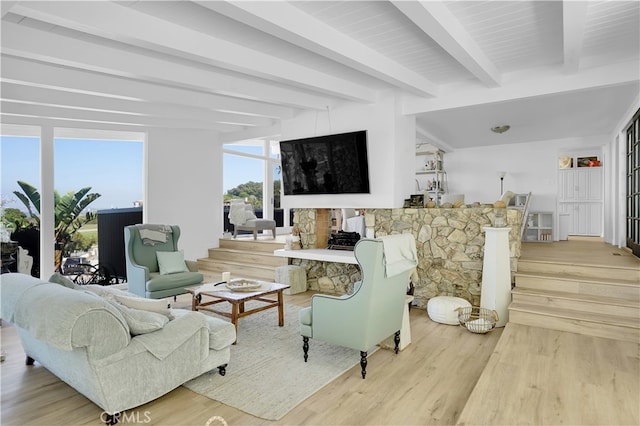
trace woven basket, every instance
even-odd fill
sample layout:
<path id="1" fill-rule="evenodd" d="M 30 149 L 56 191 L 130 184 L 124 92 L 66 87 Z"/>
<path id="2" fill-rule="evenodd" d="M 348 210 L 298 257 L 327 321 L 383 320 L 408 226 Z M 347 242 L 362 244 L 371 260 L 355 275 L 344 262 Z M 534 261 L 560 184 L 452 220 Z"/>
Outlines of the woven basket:
<path id="1" fill-rule="evenodd" d="M 495 328 L 496 323 L 499 319 L 496 311 L 474 306 L 470 307 L 462 307 L 455 309 L 458 313 L 458 318 L 460 325 L 465 327 L 469 331 L 474 333 L 483 334 L 488 332 Z"/>

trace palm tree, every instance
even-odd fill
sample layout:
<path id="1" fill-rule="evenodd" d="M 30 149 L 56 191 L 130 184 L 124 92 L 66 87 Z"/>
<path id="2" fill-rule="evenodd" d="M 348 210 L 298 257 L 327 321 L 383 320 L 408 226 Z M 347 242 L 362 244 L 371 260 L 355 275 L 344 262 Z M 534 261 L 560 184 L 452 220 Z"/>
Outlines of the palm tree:
<path id="1" fill-rule="evenodd" d="M 95 218 L 95 214 L 91 212 L 82 213 L 93 201 L 102 195 L 98 193 L 89 193 L 92 187 L 85 187 L 76 192 L 71 191 L 61 196 L 58 191 L 54 191 L 54 212 L 55 218 L 54 222 L 55 236 L 55 241 L 65 255 L 69 254 L 69 248 L 73 235 L 84 225 Z M 40 194 L 34 186 L 24 181 L 17 181 L 23 193 L 14 190 L 14 193 L 22 202 L 26 207 L 32 220 L 34 221 L 36 228 L 40 229 L 41 198 Z"/>

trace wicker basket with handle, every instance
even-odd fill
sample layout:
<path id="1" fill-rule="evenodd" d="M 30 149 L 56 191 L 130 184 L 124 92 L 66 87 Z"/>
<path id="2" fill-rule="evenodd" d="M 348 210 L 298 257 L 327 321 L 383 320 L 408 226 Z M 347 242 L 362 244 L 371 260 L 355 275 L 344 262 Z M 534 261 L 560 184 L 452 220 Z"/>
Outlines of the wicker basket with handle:
<path id="1" fill-rule="evenodd" d="M 455 309 L 458 313 L 458 319 L 461 325 L 471 332 L 481 334 L 487 333 L 493 329 L 499 319 L 498 314 L 495 310 L 491 310 L 475 306 L 470 307 L 462 307 Z"/>

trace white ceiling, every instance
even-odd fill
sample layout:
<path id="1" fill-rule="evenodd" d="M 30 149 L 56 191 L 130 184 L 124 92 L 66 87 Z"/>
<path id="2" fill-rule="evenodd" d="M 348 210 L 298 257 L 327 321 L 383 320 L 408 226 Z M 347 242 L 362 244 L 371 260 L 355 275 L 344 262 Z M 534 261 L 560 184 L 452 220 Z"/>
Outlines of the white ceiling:
<path id="1" fill-rule="evenodd" d="M 395 91 L 402 100 L 403 113 L 417 116 L 418 139 L 449 149 L 575 137 L 610 135 L 640 93 L 640 1 L 255 1 L 118 1 L 1 1 L 2 15 L 0 111 L 2 123 L 129 131 L 143 131 L 148 127 L 218 130 L 222 142 L 279 135 L 279 123 L 305 110 L 323 111 L 345 102 L 372 103 L 383 92 Z M 510 124 L 512 130 L 500 135 L 488 131 L 492 126 Z"/>

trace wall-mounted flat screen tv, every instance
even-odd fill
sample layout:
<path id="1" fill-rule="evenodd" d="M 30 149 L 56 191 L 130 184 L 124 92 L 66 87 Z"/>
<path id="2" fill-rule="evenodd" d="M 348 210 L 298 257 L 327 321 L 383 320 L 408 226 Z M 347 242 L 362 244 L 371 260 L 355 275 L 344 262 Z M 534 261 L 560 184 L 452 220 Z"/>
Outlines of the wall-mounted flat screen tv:
<path id="1" fill-rule="evenodd" d="M 367 130 L 284 141 L 280 141 L 280 149 L 282 165 L 282 179 L 284 195 L 320 194 L 369 193 L 369 182 L 367 152 Z"/>

